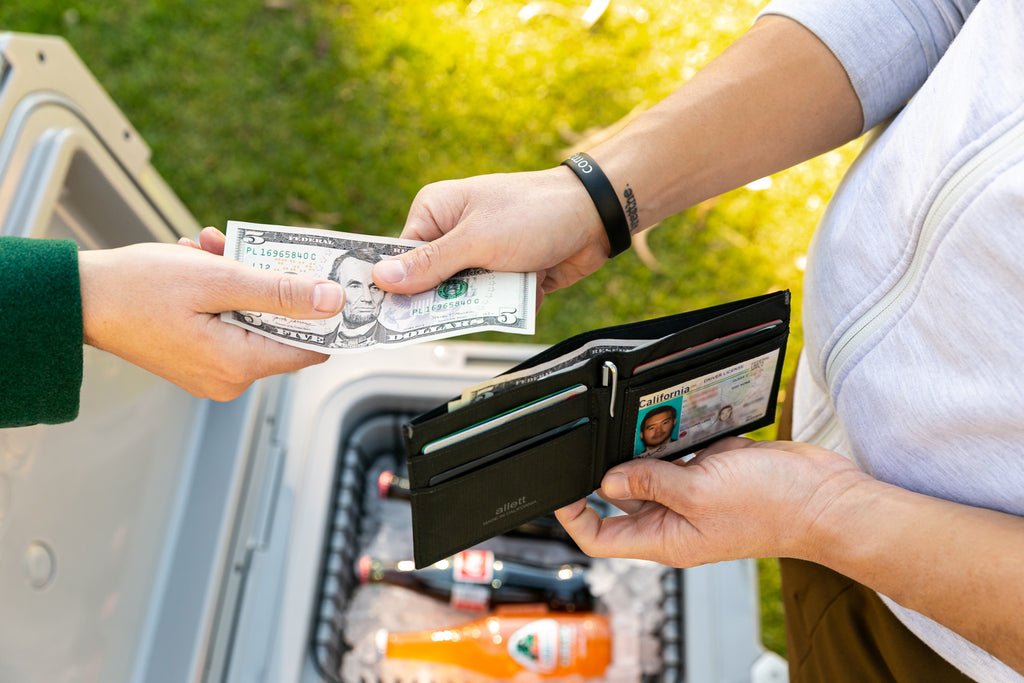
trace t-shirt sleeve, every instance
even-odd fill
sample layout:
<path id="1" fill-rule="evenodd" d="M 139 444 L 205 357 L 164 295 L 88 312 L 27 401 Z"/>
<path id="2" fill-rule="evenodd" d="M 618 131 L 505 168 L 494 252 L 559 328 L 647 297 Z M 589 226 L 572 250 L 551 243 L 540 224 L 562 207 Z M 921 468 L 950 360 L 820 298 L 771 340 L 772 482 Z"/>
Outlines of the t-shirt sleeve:
<path id="1" fill-rule="evenodd" d="M 805 26 L 827 45 L 843 65 L 862 104 L 865 132 L 897 112 L 922 85 L 961 28 L 978 0 L 773 0 L 761 12 L 789 17 Z"/>
<path id="2" fill-rule="evenodd" d="M 78 416 L 83 369 L 83 328 L 77 245 L 72 240 L 29 239 L 14 237 L 0 237 L 0 357 L 3 361 L 0 376 L 0 427 L 22 426 L 39 423 L 58 423 L 71 421 Z"/>

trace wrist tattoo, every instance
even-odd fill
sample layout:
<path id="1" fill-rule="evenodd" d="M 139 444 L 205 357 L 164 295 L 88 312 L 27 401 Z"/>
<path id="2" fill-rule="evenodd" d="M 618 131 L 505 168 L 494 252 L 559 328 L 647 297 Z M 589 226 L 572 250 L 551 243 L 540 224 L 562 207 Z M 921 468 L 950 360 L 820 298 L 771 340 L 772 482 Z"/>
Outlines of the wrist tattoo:
<path id="1" fill-rule="evenodd" d="M 638 209 L 635 195 L 628 183 L 624 191 L 625 205 L 625 212 L 628 220 L 629 230 L 631 234 L 637 231 L 639 227 Z"/>

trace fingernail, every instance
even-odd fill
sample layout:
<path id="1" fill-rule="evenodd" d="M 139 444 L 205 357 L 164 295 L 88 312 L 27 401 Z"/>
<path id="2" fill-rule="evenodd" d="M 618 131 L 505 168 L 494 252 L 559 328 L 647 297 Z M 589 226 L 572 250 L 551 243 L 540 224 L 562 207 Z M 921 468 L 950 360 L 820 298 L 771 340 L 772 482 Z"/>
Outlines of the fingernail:
<path id="1" fill-rule="evenodd" d="M 400 283 L 405 277 L 405 269 L 404 264 L 401 259 L 397 258 L 383 259 L 374 266 L 373 275 L 376 280 L 386 283 L 395 284 Z"/>
<path id="2" fill-rule="evenodd" d="M 342 290 L 341 286 L 335 283 L 319 283 L 314 287 L 313 294 L 313 306 L 315 311 L 327 313 L 335 313 L 340 309 L 342 300 Z"/>
<path id="3" fill-rule="evenodd" d="M 623 473 L 614 472 L 606 475 L 602 481 L 602 490 L 604 494 L 611 498 L 624 499 L 630 497 L 628 478 Z"/>

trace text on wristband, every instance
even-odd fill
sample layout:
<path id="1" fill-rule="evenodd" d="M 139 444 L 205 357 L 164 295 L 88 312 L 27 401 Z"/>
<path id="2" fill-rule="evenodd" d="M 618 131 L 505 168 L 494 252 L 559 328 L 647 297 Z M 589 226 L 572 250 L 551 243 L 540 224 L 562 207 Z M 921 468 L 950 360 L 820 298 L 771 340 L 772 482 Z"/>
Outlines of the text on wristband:
<path id="1" fill-rule="evenodd" d="M 592 172 L 593 168 L 588 158 L 581 154 L 577 153 L 569 158 L 568 161 L 572 163 L 584 173 L 588 174 Z"/>

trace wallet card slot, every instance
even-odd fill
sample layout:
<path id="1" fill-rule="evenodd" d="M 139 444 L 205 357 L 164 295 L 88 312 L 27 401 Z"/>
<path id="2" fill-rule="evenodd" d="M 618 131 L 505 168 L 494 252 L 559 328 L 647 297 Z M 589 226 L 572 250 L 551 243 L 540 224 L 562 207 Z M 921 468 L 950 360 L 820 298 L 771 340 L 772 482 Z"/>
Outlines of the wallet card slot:
<path id="1" fill-rule="evenodd" d="M 421 453 L 425 445 L 501 414 L 526 405 L 540 397 L 544 397 L 581 383 L 591 388 L 599 385 L 600 371 L 589 364 L 555 375 L 551 375 L 442 414 L 436 409 L 429 414 L 433 417 L 420 416 L 405 426 L 408 453 Z"/>
<path id="2" fill-rule="evenodd" d="M 481 434 L 485 434 L 502 426 L 531 416 L 546 409 L 586 392 L 588 388 L 585 384 L 578 384 L 534 400 L 526 404 L 489 418 L 425 444 L 422 449 L 422 454 L 429 454 Z"/>
<path id="3" fill-rule="evenodd" d="M 632 371 L 632 376 L 636 377 L 654 371 L 658 368 L 666 366 L 678 366 L 692 359 L 702 361 L 714 352 L 722 352 L 727 353 L 732 349 L 745 344 L 756 343 L 758 337 L 762 337 L 774 330 L 779 330 L 787 326 L 781 318 L 772 321 L 752 326 L 742 330 L 723 335 L 701 343 L 695 344 L 684 349 L 673 351 L 636 365 Z"/>
<path id="4" fill-rule="evenodd" d="M 434 486 L 469 473 L 487 465 L 501 460 L 542 444 L 586 424 L 590 421 L 588 417 L 583 417 L 544 432 L 531 436 L 524 440 L 485 455 L 475 460 L 460 465 L 432 476 L 428 481 L 428 486 Z"/>
<path id="5" fill-rule="evenodd" d="M 447 482 L 412 492 L 414 548 L 416 565 L 421 567 L 449 556 L 474 544 L 507 531 L 589 494 L 594 488 L 594 447 L 596 424 L 589 421 L 523 451 Z"/>
<path id="6" fill-rule="evenodd" d="M 735 328 L 737 320 L 763 321 L 779 318 L 788 319 L 790 298 L 789 291 L 779 291 L 755 297 L 649 320 L 609 327 L 582 333 L 552 346 L 508 371 L 514 372 L 547 362 L 596 339 L 629 339 L 652 340 L 667 338 L 678 332 L 705 328 L 721 332 L 727 332 Z"/>
<path id="7" fill-rule="evenodd" d="M 609 453 L 610 466 L 631 458 L 646 457 L 679 457 L 699 449 L 716 439 L 750 431 L 773 421 L 778 384 L 784 356 L 785 334 L 762 343 L 737 349 L 730 347 L 695 365 L 690 358 L 680 363 L 670 363 L 657 370 L 658 379 L 633 384 L 625 393 L 622 428 L 618 453 Z"/>
<path id="8" fill-rule="evenodd" d="M 740 353 L 745 349 L 767 343 L 783 343 L 788 338 L 789 326 L 786 321 L 772 320 L 738 330 L 734 328 L 695 340 L 681 348 L 678 339 L 667 338 L 633 356 L 631 365 L 628 371 L 631 385 L 652 382 L 686 372 L 691 368 L 718 363 L 735 353 Z"/>
<path id="9" fill-rule="evenodd" d="M 588 390 L 531 414 L 523 420 L 514 420 L 473 435 L 427 454 L 420 453 L 407 459 L 411 485 L 415 488 L 425 486 L 430 479 L 438 474 L 477 460 L 483 456 L 521 443 L 534 435 L 556 428 L 583 417 L 591 417 L 593 397 L 600 393 L 596 390 Z"/>

